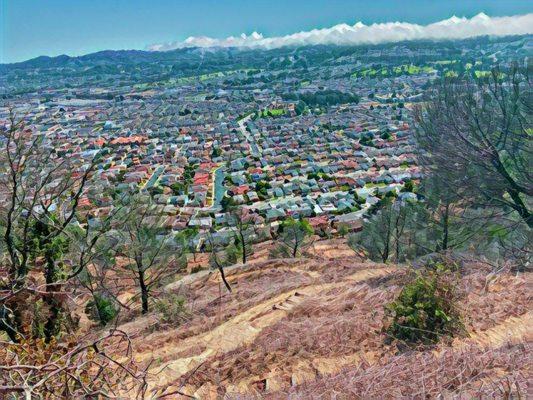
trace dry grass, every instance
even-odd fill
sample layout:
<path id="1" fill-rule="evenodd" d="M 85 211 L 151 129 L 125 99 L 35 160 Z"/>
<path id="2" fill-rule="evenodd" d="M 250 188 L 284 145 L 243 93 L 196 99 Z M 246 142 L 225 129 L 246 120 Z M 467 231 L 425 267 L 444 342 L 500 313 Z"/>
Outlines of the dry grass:
<path id="1" fill-rule="evenodd" d="M 531 348 L 529 344 L 521 344 L 516 346 L 485 350 L 475 346 L 456 351 L 451 347 L 437 357 L 433 352 L 410 352 L 394 356 L 387 360 L 368 367 L 361 366 L 348 368 L 337 374 L 318 378 L 316 381 L 304 384 L 285 391 L 269 394 L 265 398 L 276 399 L 287 398 L 310 399 L 320 399 L 341 398 L 360 399 L 377 398 L 384 399 L 415 398 L 422 399 L 439 397 L 467 399 L 476 398 L 506 398 L 510 395 L 516 396 L 521 392 L 522 398 L 526 398 L 527 388 L 531 383 Z"/>
<path id="2" fill-rule="evenodd" d="M 393 344 L 387 344 L 383 328 L 384 306 L 395 297 L 410 276 L 406 267 L 394 267 L 362 262 L 343 253 L 327 252 L 327 259 L 319 259 L 316 253 L 309 259 L 261 261 L 229 270 L 228 278 L 235 290 L 231 295 L 225 293 L 216 274 L 205 275 L 182 286 L 172 285 L 172 291 L 185 296 L 193 317 L 181 326 L 149 334 L 146 330 L 134 342 L 142 360 L 156 359 L 154 367 L 163 370 L 153 387 L 180 387 L 199 398 L 307 398 L 311 399 L 396 398 L 436 398 L 440 393 L 446 398 L 516 398 L 518 392 L 525 399 L 532 364 L 531 347 L 530 279 L 528 274 L 517 276 L 507 272 L 493 274 L 482 264 L 468 264 L 463 269 L 459 283 L 460 305 L 468 335 L 430 347 L 406 351 Z"/>

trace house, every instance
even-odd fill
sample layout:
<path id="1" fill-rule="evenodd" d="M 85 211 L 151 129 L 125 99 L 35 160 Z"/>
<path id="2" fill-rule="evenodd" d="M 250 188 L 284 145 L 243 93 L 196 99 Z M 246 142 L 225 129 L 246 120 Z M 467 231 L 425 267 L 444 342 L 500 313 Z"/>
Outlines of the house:
<path id="1" fill-rule="evenodd" d="M 212 224 L 212 219 L 209 217 L 195 217 L 190 219 L 188 225 L 192 227 L 198 227 L 202 229 L 206 229 L 211 228 Z"/>
<path id="2" fill-rule="evenodd" d="M 276 220 L 284 218 L 286 216 L 286 212 L 282 209 L 279 209 L 273 208 L 266 211 L 266 221 L 269 222 L 276 221 Z"/>
<path id="3" fill-rule="evenodd" d="M 248 197 L 250 201 L 254 202 L 259 200 L 258 194 L 254 191 L 249 191 L 247 194 Z"/>
<path id="4" fill-rule="evenodd" d="M 349 230 L 354 232 L 362 230 L 363 226 L 363 215 L 364 211 L 360 210 L 362 211 L 357 211 L 337 216 L 335 218 L 333 221 L 333 225 L 336 229 L 341 225 L 347 226 Z"/>
<path id="5" fill-rule="evenodd" d="M 250 189 L 248 185 L 239 185 L 241 186 L 234 187 L 229 190 L 230 194 L 235 195 L 233 196 L 239 195 L 243 195 L 247 193 Z"/>
<path id="6" fill-rule="evenodd" d="M 328 228 L 329 228 L 329 223 L 330 225 L 329 218 L 325 215 L 320 215 L 322 216 L 313 217 L 308 219 L 309 224 L 313 227 L 314 230 L 319 230 L 317 229 L 324 230 Z"/>

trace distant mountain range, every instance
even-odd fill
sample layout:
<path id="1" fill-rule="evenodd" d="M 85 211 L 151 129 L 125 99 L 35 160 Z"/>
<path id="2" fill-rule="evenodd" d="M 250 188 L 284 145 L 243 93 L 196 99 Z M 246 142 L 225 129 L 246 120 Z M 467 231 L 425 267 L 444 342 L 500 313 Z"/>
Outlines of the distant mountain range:
<path id="1" fill-rule="evenodd" d="M 164 62 L 181 62 L 189 60 L 195 62 L 209 55 L 217 59 L 226 61 L 248 59 L 253 60 L 260 53 L 269 58 L 298 51 L 313 54 L 325 49 L 329 52 L 344 52 L 348 49 L 359 48 L 367 48 L 372 49 L 405 47 L 414 49 L 429 48 L 437 43 L 441 46 L 453 48 L 464 45 L 469 45 L 476 42 L 485 43 L 506 43 L 519 41 L 520 47 L 526 47 L 531 49 L 531 35 L 519 35 L 521 36 L 494 37 L 482 36 L 470 39 L 456 40 L 421 40 L 371 45 L 352 45 L 348 46 L 326 45 L 288 46 L 274 49 L 227 47 L 192 47 L 163 51 L 125 50 L 106 50 L 80 56 L 59 55 L 54 57 L 46 56 L 40 56 L 26 61 L 7 64 L 0 64 L 0 71 L 58 68 L 75 68 L 92 66 L 96 65 L 137 64 Z"/>

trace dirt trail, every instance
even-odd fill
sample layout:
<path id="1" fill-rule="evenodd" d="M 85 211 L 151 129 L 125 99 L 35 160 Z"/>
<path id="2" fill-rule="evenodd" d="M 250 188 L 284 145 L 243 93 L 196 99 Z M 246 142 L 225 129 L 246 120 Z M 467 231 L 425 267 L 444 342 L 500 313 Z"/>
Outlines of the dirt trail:
<path id="1" fill-rule="evenodd" d="M 349 257 L 353 259 L 355 255 L 354 250 L 348 246 L 345 242 L 318 242 L 313 245 L 309 251 L 310 254 L 319 258 L 324 259 L 336 259 L 345 257 Z"/>
<path id="2" fill-rule="evenodd" d="M 283 365 L 287 369 L 293 371 L 290 377 L 290 385 L 293 386 L 307 382 L 314 381 L 318 376 L 332 374 L 338 372 L 347 366 L 364 363 L 369 365 L 375 363 L 377 358 L 377 353 L 371 352 L 357 352 L 359 353 L 349 354 L 339 357 L 318 357 L 312 360 L 298 360 L 291 366 Z M 279 375 L 278 367 L 274 366 L 269 374 L 262 377 L 256 376 L 252 376 L 230 385 L 226 387 L 227 392 L 235 394 L 244 393 L 248 392 L 250 388 L 253 384 L 262 380 L 264 383 L 264 391 L 271 391 L 279 390 L 286 387 L 286 383 Z"/>
<path id="3" fill-rule="evenodd" d="M 523 315 L 509 318 L 502 323 L 481 332 L 472 332 L 467 338 L 458 338 L 453 342 L 452 347 L 455 351 L 460 351 L 471 346 L 477 346 L 487 349 L 495 349 L 507 344 L 514 344 L 533 341 L 533 313 L 529 312 Z M 361 352 L 348 354 L 338 357 L 318 357 L 312 360 L 298 360 L 291 366 L 285 369 L 293 371 L 290 381 L 291 386 L 314 381 L 317 377 L 337 373 L 346 367 L 363 364 L 372 365 L 379 360 L 376 352 Z M 253 376 L 227 386 L 227 392 L 236 394 L 245 392 L 256 382 L 264 380 L 264 390 L 274 391 L 283 388 L 285 383 L 281 381 L 274 366 L 271 373 L 263 377 Z M 448 347 L 443 347 L 433 353 L 436 357 L 440 357 Z M 357 281 L 357 274 L 347 277 L 347 281 L 353 280 Z M 362 278 L 363 274 L 358 277 Z"/>
<path id="4" fill-rule="evenodd" d="M 316 278 L 320 277 L 320 273 L 313 271 L 307 271 L 306 266 L 314 261 L 306 259 L 297 260 L 280 258 L 282 259 L 260 260 L 254 260 L 246 264 L 238 264 L 225 268 L 226 278 L 231 283 L 238 279 L 255 276 L 261 273 L 262 268 L 267 267 L 289 272 L 296 271 L 306 275 L 312 278 Z M 182 278 L 165 286 L 164 291 L 170 293 L 178 290 L 182 287 L 189 287 L 194 288 L 204 285 L 209 282 L 216 282 L 217 285 L 220 278 L 218 272 L 209 269 L 205 269 L 200 271 L 183 276 Z M 143 332 L 152 325 L 157 322 L 157 316 L 153 314 L 138 317 L 131 321 L 122 324 L 120 328 L 131 336 L 135 337 Z"/>
<path id="5" fill-rule="evenodd" d="M 164 346 L 149 354 L 144 354 L 141 358 L 163 358 L 172 360 L 154 367 L 155 371 L 163 369 L 155 383 L 155 387 L 162 387 L 174 382 L 195 368 L 210 357 L 227 353 L 237 348 L 251 343 L 260 334 L 262 330 L 274 324 L 286 316 L 289 311 L 302 302 L 304 298 L 341 285 L 358 283 L 373 278 L 384 276 L 395 271 L 397 267 L 388 267 L 362 270 L 347 277 L 340 282 L 336 282 L 311 285 L 287 292 L 281 294 L 250 308 L 206 333 L 188 338 L 177 343 L 172 341 L 168 342 Z M 198 354 L 180 359 L 178 354 L 195 348 L 203 350 Z"/>
<path id="6" fill-rule="evenodd" d="M 512 344 L 521 343 L 524 339 L 527 341 L 533 341 L 533 312 L 529 312 L 517 317 L 510 317 L 502 323 L 495 326 L 484 331 L 471 333 L 467 339 L 459 340 L 453 344 L 453 348 L 461 349 L 471 345 L 475 345 L 484 348 L 496 348 L 508 343 Z"/>

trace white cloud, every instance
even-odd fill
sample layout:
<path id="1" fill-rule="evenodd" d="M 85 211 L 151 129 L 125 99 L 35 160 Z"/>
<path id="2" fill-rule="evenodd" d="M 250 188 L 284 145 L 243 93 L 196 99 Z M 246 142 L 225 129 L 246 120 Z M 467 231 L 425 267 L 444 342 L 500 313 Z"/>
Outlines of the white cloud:
<path id="1" fill-rule="evenodd" d="M 446 39 L 461 39 L 483 35 L 498 36 L 526 34 L 533 33 L 533 13 L 523 15 L 503 17 L 490 17 L 485 14 L 481 13 L 471 18 L 459 18 L 455 16 L 448 19 L 427 25 L 422 25 L 400 22 L 376 23 L 368 26 L 358 21 L 355 25 L 341 24 L 328 28 L 305 31 L 278 37 L 264 37 L 261 33 L 254 32 L 249 35 L 243 34 L 220 39 L 203 36 L 194 37 L 192 36 L 183 41 L 152 45 L 148 47 L 149 50 L 160 51 L 189 47 L 234 47 L 265 48 L 269 49 L 287 46 L 296 46 L 326 44 L 346 45 L 373 44 L 408 40 L 427 39 L 439 40 Z"/>

